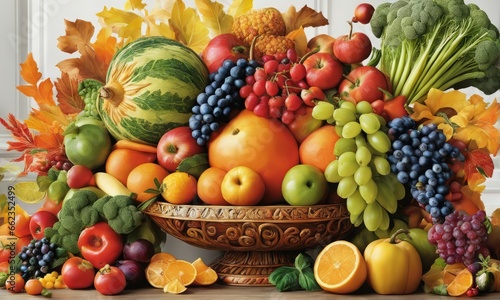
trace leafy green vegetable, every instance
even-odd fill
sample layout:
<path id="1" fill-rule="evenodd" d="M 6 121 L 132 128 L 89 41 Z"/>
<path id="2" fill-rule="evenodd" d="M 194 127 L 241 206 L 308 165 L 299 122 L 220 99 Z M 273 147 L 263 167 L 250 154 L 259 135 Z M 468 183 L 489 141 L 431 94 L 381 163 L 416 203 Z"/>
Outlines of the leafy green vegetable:
<path id="1" fill-rule="evenodd" d="M 309 291 L 319 290 L 321 289 L 315 279 L 313 269 L 314 261 L 311 256 L 305 253 L 299 253 L 295 259 L 294 266 L 283 266 L 278 268 L 271 273 L 268 278 L 270 283 L 276 286 L 277 289 L 281 292 L 298 290 L 301 289 Z"/>
<path id="2" fill-rule="evenodd" d="M 500 49 L 499 30 L 490 21 L 486 13 L 474 4 L 465 4 L 463 0 L 401 0 L 393 3 L 383 3 L 376 8 L 370 23 L 373 34 L 381 39 L 381 52 L 380 69 L 388 75 L 392 83 L 394 95 L 404 95 L 408 100 L 407 104 L 423 101 L 431 88 L 446 90 L 450 88 L 456 88 L 475 87 L 487 94 L 491 94 L 500 89 L 500 68 L 494 64 L 500 55 Z"/>

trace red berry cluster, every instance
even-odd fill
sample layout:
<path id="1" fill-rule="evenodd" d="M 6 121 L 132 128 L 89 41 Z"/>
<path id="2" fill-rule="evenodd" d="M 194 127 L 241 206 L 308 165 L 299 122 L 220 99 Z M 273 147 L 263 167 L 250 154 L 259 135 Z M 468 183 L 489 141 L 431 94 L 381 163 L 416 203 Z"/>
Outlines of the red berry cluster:
<path id="1" fill-rule="evenodd" d="M 282 53 L 273 55 L 265 55 L 262 59 L 263 63 L 261 67 L 257 68 L 254 74 L 246 77 L 246 85 L 241 88 L 239 92 L 241 97 L 245 100 L 245 108 L 252 111 L 260 117 L 280 119 L 284 124 L 289 124 L 294 120 L 296 115 L 303 115 L 305 112 L 305 104 L 300 95 L 301 91 L 309 87 L 305 80 L 306 72 L 304 65 L 298 62 L 298 57 L 295 49 L 289 49 L 286 53 Z"/>
<path id="2" fill-rule="evenodd" d="M 68 171 L 73 165 L 66 156 L 67 155 L 61 154 L 49 153 L 44 159 L 37 162 L 36 166 L 34 171 L 35 171 L 40 174 L 46 174 L 49 170 L 50 168 L 54 167 L 59 170 L 64 170 Z"/>

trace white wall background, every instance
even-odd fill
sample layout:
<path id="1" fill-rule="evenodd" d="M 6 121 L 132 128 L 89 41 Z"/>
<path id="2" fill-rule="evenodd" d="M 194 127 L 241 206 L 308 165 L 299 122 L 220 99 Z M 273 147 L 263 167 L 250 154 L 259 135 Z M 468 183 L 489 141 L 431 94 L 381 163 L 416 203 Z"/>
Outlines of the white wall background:
<path id="1" fill-rule="evenodd" d="M 54 79 L 60 75 L 59 71 L 55 66 L 58 62 L 69 57 L 57 48 L 57 38 L 64 34 L 64 19 L 72 21 L 79 19 L 90 21 L 99 29 L 96 14 L 102 10 L 104 6 L 109 7 L 123 8 L 125 0 L 2 0 L 2 8 L 0 12 L 0 63 L 1 69 L 0 92 L 0 117 L 5 119 L 9 113 L 14 113 L 19 119 L 24 120 L 33 104 L 14 88 L 21 83 L 19 77 L 19 64 L 25 60 L 27 53 L 32 52 L 44 77 Z M 348 26 L 346 21 L 350 19 L 357 4 L 364 2 L 369 2 L 375 6 L 386 1 L 382 0 L 371 1 L 309 0 L 283 0 L 270 2 L 265 0 L 254 0 L 254 8 L 272 6 L 284 11 L 291 5 L 295 5 L 298 9 L 305 4 L 321 12 L 329 21 L 330 25 L 306 30 L 309 38 L 319 33 L 326 33 L 335 37 L 348 33 Z M 169 240 L 166 250 L 182 258 L 191 260 L 201 256 L 208 261 L 219 254 L 218 252 L 198 249 L 185 244 L 169 236 Z M 500 205 L 498 198 L 500 194 L 500 156 L 494 159 L 497 168 L 493 177 L 487 181 L 487 187 L 482 196 L 489 212 Z M 468 3 L 476 3 L 488 13 L 491 20 L 500 29 L 500 1 L 486 0 L 469 0 Z M 0 125 L 0 161 L 7 160 L 17 157 L 19 153 L 10 153 L 6 151 L 7 147 L 6 141 L 10 140 L 10 134 Z M 379 43 L 373 36 L 368 25 L 355 24 L 355 31 L 362 31 L 371 36 L 375 46 Z M 0 185 L 0 193 L 5 193 L 7 186 L 12 183 L 4 181 Z M 500 101 L 500 91 L 486 98 L 489 102 L 496 98 Z M 185 5 L 193 7 L 194 0 L 184 0 Z M 150 9 L 154 4 L 156 0 L 145 0 Z M 223 4 L 229 4 L 232 0 L 218 0 Z M 475 89 L 467 89 L 466 93 L 477 93 Z"/>

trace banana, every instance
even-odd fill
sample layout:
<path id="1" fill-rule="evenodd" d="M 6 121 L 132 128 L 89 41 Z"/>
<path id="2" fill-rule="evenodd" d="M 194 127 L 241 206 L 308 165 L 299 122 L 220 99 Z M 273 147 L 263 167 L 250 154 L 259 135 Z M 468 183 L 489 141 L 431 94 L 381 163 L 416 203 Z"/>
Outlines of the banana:
<path id="1" fill-rule="evenodd" d="M 115 177 L 105 172 L 96 172 L 94 175 L 94 179 L 96 184 L 98 188 L 108 195 L 112 196 L 121 195 L 131 196 L 133 193 L 122 183 Z"/>
<path id="2" fill-rule="evenodd" d="M 383 219 L 383 211 L 384 209 L 380 206 L 378 202 L 374 201 L 376 202 L 369 203 L 365 209 L 363 213 L 363 220 L 365 225 L 368 230 L 373 231 L 374 231 L 379 228 L 380 225 Z"/>

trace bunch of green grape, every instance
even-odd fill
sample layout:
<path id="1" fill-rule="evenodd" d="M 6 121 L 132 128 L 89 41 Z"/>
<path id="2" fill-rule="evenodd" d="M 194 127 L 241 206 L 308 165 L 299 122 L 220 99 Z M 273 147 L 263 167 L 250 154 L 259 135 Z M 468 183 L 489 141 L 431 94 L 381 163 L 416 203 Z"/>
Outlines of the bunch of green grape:
<path id="1" fill-rule="evenodd" d="M 97 119 L 101 119 L 97 110 L 96 102 L 97 102 L 100 96 L 100 90 L 103 85 L 102 83 L 96 80 L 88 78 L 80 82 L 78 86 L 78 92 L 80 96 L 84 102 L 85 106 L 81 113 L 78 117 L 89 117 Z"/>
<path id="2" fill-rule="evenodd" d="M 386 153 L 391 149 L 391 142 L 386 132 L 385 119 L 374 112 L 369 102 L 363 101 L 355 103 L 344 101 L 337 108 L 332 103 L 325 101 L 319 101 L 313 109 L 312 114 L 315 119 L 325 120 L 330 124 L 334 125 L 339 138 L 336 142 L 334 149 L 336 159 L 329 163 L 324 173 L 327 180 L 333 183 L 337 183 L 337 194 L 345 199 L 351 222 L 356 226 L 363 224 L 371 231 L 385 230 L 389 227 L 391 219 L 390 215 L 396 212 L 399 200 L 403 199 L 405 195 L 405 188 L 391 171 Z"/>

